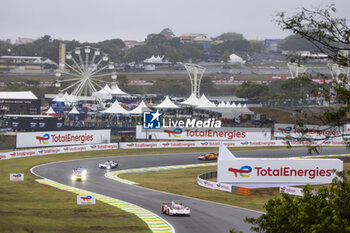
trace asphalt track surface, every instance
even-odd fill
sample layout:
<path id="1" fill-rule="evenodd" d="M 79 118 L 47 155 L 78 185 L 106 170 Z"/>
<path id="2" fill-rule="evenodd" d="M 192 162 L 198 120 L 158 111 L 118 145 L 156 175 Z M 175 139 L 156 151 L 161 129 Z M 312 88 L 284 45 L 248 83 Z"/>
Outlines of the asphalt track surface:
<path id="1" fill-rule="evenodd" d="M 219 233 L 223 232 L 228 233 L 233 228 L 237 231 L 250 232 L 250 226 L 242 221 L 246 216 L 253 217 L 258 217 L 261 213 L 253 211 L 217 203 L 205 201 L 168 193 L 162 192 L 118 182 L 104 177 L 106 170 L 97 168 L 98 164 L 106 161 L 106 158 L 92 158 L 87 159 L 57 162 L 38 166 L 33 168 L 33 172 L 40 176 L 63 184 L 72 186 L 115 198 L 135 204 L 161 216 L 174 226 L 176 233 Z M 118 170 L 159 166 L 190 164 L 205 163 L 205 162 L 197 160 L 197 156 L 203 153 L 193 153 L 189 154 L 164 154 L 108 157 L 109 160 L 119 160 L 119 165 Z M 301 156 L 307 155 L 307 149 L 295 149 L 291 150 L 270 150 L 248 151 L 237 151 L 232 153 L 237 157 L 275 158 Z M 180 217 L 161 215 L 161 203 L 173 200 L 179 201 L 191 208 L 191 217 Z M 72 181 L 71 176 L 72 169 L 78 166 L 81 166 L 88 169 L 88 177 L 86 181 L 82 182 Z M 345 148 L 324 148 L 320 154 L 337 154 L 348 153 Z"/>

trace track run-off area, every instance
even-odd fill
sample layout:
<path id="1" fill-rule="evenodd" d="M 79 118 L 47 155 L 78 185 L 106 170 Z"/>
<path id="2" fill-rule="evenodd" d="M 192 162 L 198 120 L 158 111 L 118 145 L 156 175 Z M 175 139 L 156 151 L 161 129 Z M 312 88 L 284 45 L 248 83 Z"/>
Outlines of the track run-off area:
<path id="1" fill-rule="evenodd" d="M 204 152 L 196 152 L 194 153 L 177 153 L 145 155 L 135 155 L 93 158 L 56 162 L 36 166 L 31 169 L 32 173 L 51 182 L 64 186 L 65 190 L 72 189 L 76 193 L 93 193 L 99 195 L 97 199 L 109 203 L 113 203 L 116 207 L 127 206 L 124 209 L 132 211 L 137 215 L 139 213 L 145 217 L 144 220 L 150 220 L 148 224 L 150 228 L 153 232 L 175 232 L 179 233 L 228 232 L 233 228 L 237 231 L 250 232 L 250 225 L 242 221 L 246 217 L 257 217 L 262 213 L 255 211 L 246 209 L 218 203 L 173 194 L 132 185 L 115 180 L 110 179 L 105 176 L 108 171 L 98 168 L 98 164 L 105 162 L 106 159 L 119 161 L 119 166 L 117 170 L 134 169 L 168 166 L 212 163 L 205 161 L 199 161 L 196 157 Z M 307 149 L 279 149 L 274 150 L 234 151 L 233 153 L 236 157 L 271 158 L 294 157 L 307 156 Z M 191 208 L 191 217 L 178 217 L 161 215 L 161 203 L 174 200 L 183 203 Z M 79 166 L 83 167 L 88 170 L 88 177 L 86 181 L 82 182 L 72 181 L 71 176 L 72 169 Z M 349 152 L 344 148 L 323 148 L 321 155 L 340 154 L 346 154 Z M 159 219 L 168 224 L 168 226 L 163 225 L 155 218 L 161 216 Z"/>

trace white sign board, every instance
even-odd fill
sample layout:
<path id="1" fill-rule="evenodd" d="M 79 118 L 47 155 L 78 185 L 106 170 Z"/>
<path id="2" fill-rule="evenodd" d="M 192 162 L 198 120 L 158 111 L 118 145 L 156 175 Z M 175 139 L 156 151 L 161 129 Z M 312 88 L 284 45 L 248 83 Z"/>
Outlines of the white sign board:
<path id="1" fill-rule="evenodd" d="M 105 130 L 97 130 L 75 131 L 49 131 L 37 132 L 21 133 L 17 133 L 16 146 L 17 148 L 32 147 L 44 147 L 53 146 L 76 145 L 98 144 L 101 143 L 109 143 L 110 139 L 111 129 Z"/>
<path id="2" fill-rule="evenodd" d="M 280 186 L 280 193 L 285 193 L 291 195 L 300 196 L 304 196 L 304 190 L 301 188 L 292 187 L 286 186 Z M 313 196 L 317 195 L 317 192 L 313 190 L 311 190 L 311 192 Z"/>
<path id="3" fill-rule="evenodd" d="M 231 127 L 211 128 L 163 128 L 155 130 L 149 130 L 143 129 L 143 126 L 136 126 L 136 139 L 148 139 L 175 140 L 218 140 L 223 141 L 227 140 L 238 141 L 244 141 L 267 140 L 271 140 L 271 129 L 263 128 L 235 128 Z"/>
<path id="4" fill-rule="evenodd" d="M 11 173 L 10 176 L 10 181 L 24 181 L 24 174 L 20 173 Z"/>
<path id="5" fill-rule="evenodd" d="M 218 182 L 221 183 L 308 183 L 312 184 L 321 183 L 331 183 L 336 174 L 332 172 L 334 168 L 338 171 L 343 171 L 343 162 L 338 159 L 274 159 L 244 158 L 246 159 L 222 160 L 218 160 Z"/>
<path id="6" fill-rule="evenodd" d="M 203 187 L 209 188 L 211 189 L 224 191 L 228 192 L 232 192 L 232 185 L 228 184 L 221 184 L 216 182 L 210 181 L 205 180 L 198 177 L 197 178 L 197 184 Z"/>
<path id="7" fill-rule="evenodd" d="M 77 204 L 80 205 L 91 205 L 96 204 L 96 200 L 94 195 L 77 195 Z"/>
<path id="8" fill-rule="evenodd" d="M 274 137 L 279 138 L 291 137 L 292 138 L 301 138 L 301 137 L 313 139 L 324 139 L 328 138 L 341 137 L 343 133 L 343 127 L 333 127 L 325 125 L 326 126 L 312 125 L 305 125 L 301 128 L 296 126 L 292 124 L 275 124 L 274 127 Z"/>

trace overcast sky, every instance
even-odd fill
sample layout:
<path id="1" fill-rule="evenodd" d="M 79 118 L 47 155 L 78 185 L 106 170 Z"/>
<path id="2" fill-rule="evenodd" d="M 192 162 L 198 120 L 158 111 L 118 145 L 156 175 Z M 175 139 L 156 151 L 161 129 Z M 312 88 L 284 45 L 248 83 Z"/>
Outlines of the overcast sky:
<path id="1" fill-rule="evenodd" d="M 1 0 L 0 29 L 0 39 L 11 39 L 13 43 L 19 37 L 36 39 L 45 35 L 49 35 L 53 38 L 58 39 L 71 40 L 75 39 L 81 42 L 96 42 L 108 39 L 119 38 L 125 40 L 136 40 L 143 41 L 149 33 L 158 33 L 163 29 L 169 27 L 178 36 L 184 33 L 194 32 L 199 33 L 206 33 L 211 37 L 217 36 L 225 32 L 233 32 L 242 33 L 246 39 L 259 40 L 270 38 L 283 38 L 290 33 L 283 32 L 273 20 L 277 12 L 285 11 L 292 13 L 299 7 L 303 6 L 309 8 L 316 6 L 324 6 L 331 3 L 335 3 L 337 9 L 336 16 L 342 18 L 349 18 L 350 0 L 335 0 L 331 1 L 321 0 L 198 0 L 86 0 L 61 0 L 57 1 L 43 0 Z"/>

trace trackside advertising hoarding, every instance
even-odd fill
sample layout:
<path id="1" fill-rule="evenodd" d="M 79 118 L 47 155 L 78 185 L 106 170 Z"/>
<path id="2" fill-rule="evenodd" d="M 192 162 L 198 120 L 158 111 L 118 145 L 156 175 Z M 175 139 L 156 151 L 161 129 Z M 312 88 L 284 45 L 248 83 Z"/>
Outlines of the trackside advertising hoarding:
<path id="1" fill-rule="evenodd" d="M 68 145 L 86 145 L 91 144 L 110 143 L 110 136 L 111 132 L 110 128 L 105 130 L 68 131 L 47 131 L 39 132 L 21 133 L 17 133 L 16 146 L 17 148 L 34 147 L 63 146 Z"/>
<path id="2" fill-rule="evenodd" d="M 227 140 L 238 141 L 242 141 L 271 140 L 271 129 L 265 128 L 235 128 L 231 127 L 211 128 L 162 128 L 153 130 L 149 129 L 147 130 L 140 126 L 136 126 L 136 138 L 139 139 L 150 139 L 148 138 L 163 140 L 218 140 L 222 141 Z"/>
<path id="3" fill-rule="evenodd" d="M 301 137 L 313 139 L 318 139 L 333 138 L 338 137 L 338 141 L 339 140 L 343 133 L 343 127 L 333 127 L 325 125 L 326 126 L 312 125 L 306 125 L 301 128 L 296 126 L 292 124 L 275 124 L 274 127 L 274 137 L 279 138 L 291 137 L 292 138 L 301 138 Z"/>
<path id="4" fill-rule="evenodd" d="M 308 183 L 312 184 L 321 183 L 331 183 L 335 175 L 332 171 L 334 169 L 338 171 L 343 171 L 343 164 L 342 160 L 336 159 L 266 159 L 251 158 L 247 159 L 220 160 L 218 162 L 218 182 L 221 183 L 297 183 Z"/>

